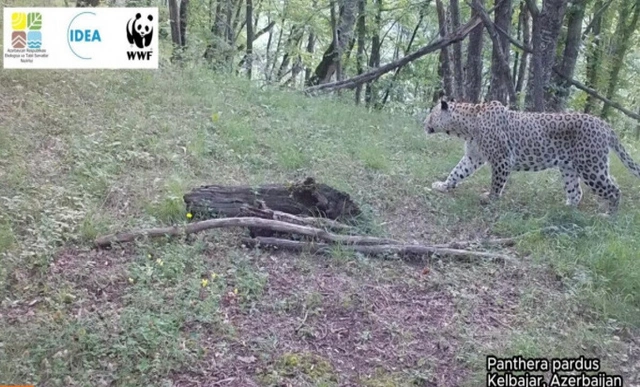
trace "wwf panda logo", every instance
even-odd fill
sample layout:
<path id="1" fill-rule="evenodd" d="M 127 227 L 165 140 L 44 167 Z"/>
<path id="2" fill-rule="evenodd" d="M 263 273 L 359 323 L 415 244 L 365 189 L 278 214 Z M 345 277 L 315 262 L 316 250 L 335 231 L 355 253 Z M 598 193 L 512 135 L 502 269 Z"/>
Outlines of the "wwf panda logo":
<path id="1" fill-rule="evenodd" d="M 153 16 L 149 15 L 144 19 L 140 13 L 136 13 L 135 18 L 130 19 L 127 24 L 127 37 L 130 44 L 134 44 L 140 49 L 148 47 L 151 43 L 153 35 Z"/>

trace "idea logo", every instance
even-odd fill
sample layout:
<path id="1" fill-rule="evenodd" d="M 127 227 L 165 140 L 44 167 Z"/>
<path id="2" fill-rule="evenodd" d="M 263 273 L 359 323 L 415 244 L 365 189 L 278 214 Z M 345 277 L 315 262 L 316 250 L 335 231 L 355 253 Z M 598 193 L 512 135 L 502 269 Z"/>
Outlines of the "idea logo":
<path id="1" fill-rule="evenodd" d="M 17 49 L 40 49 L 42 44 L 42 35 L 41 31 L 42 25 L 42 16 L 40 12 L 33 12 L 29 13 L 19 12 L 14 12 L 11 16 L 11 24 L 12 28 L 11 41 L 12 48 Z"/>
<path id="2" fill-rule="evenodd" d="M 155 28 L 154 27 L 157 21 L 154 23 L 153 15 L 149 14 L 145 16 L 138 12 L 133 18 L 129 19 L 126 26 L 127 38 L 130 45 L 136 47 L 141 50 L 127 51 L 127 56 L 129 60 L 150 60 L 152 53 L 151 45 Z"/>
<path id="3" fill-rule="evenodd" d="M 101 48 L 102 38 L 100 33 L 100 29 L 96 27 L 98 19 L 94 12 L 82 12 L 73 17 L 67 28 L 67 39 L 69 48 L 74 55 L 79 58 L 85 60 L 90 60 Z"/>

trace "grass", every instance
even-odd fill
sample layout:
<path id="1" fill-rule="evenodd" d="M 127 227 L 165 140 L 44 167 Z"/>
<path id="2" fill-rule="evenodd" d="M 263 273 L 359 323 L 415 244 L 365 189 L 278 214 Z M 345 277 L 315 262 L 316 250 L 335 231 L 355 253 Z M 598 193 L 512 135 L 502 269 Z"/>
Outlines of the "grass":
<path id="1" fill-rule="evenodd" d="M 612 170 L 624 192 L 620 214 L 613 220 L 601 220 L 594 195 L 587 191 L 580 211 L 566 209 L 558 172 L 513 174 L 502 201 L 483 207 L 479 198 L 490 182 L 488 170 L 482 170 L 449 196 L 429 191 L 432 181 L 444 178 L 462 154 L 462 144 L 453 138 L 425 137 L 415 117 L 366 110 L 326 97 L 306 98 L 294 93 L 256 87 L 246 81 L 201 70 L 166 68 L 160 71 L 1 71 L 0 81 L 0 383 L 51 385 L 178 385 L 222 379 L 241 385 L 248 379 L 266 386 L 288 381 L 296 385 L 330 386 L 348 382 L 374 386 L 405 385 L 429 381 L 443 385 L 476 385 L 484 380 L 484 355 L 549 357 L 588 355 L 603 358 L 605 372 L 624 374 L 629 382 L 638 374 L 636 337 L 640 318 L 640 230 L 640 197 L 637 180 L 614 157 Z M 489 234 L 509 236 L 543 228 L 550 231 L 532 233 L 516 245 L 517 263 L 504 266 L 480 262 L 428 261 L 429 275 L 406 263 L 371 259 L 338 249 L 327 259 L 304 255 L 276 254 L 239 248 L 239 233 L 215 231 L 184 240 L 143 241 L 110 251 L 90 250 L 95 236 L 121 229 L 186 222 L 181 194 L 200 184 L 254 184 L 289 181 L 310 175 L 352 194 L 372 218 L 371 229 L 395 238 L 439 243 Z M 637 143 L 624 142 L 636 160 L 640 160 Z"/>

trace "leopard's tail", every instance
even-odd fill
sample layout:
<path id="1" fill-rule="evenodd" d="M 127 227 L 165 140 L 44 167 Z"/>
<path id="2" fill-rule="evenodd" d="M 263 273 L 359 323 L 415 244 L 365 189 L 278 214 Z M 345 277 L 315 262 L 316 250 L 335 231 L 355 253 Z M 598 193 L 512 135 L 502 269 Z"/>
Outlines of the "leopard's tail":
<path id="1" fill-rule="evenodd" d="M 612 131 L 609 137 L 609 145 L 616 153 L 619 157 L 624 166 L 628 168 L 636 177 L 640 178 L 640 164 L 636 163 L 625 149 L 621 143 L 617 135 Z"/>

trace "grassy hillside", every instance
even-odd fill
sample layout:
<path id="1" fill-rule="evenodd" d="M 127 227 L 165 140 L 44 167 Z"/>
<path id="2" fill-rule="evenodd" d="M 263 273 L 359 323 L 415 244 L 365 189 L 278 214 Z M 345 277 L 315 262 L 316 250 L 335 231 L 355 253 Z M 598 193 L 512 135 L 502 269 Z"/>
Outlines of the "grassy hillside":
<path id="1" fill-rule="evenodd" d="M 640 183 L 613 156 L 613 172 L 624 193 L 619 216 L 611 220 L 599 218 L 595 196 L 587 190 L 580 211 L 567 210 L 558 171 L 514 174 L 500 203 L 481 205 L 479 195 L 489 187 L 489 171 L 484 169 L 449 196 L 429 191 L 432 181 L 444 178 L 462 155 L 462 142 L 440 136 L 425 138 L 418 118 L 367 111 L 347 102 L 252 86 L 248 82 L 199 70 L 164 69 L 160 71 L 0 71 L 0 380 L 0 384 L 36 383 L 40 386 L 107 385 L 189 385 L 224 380 L 227 385 L 260 385 L 331 386 L 351 383 L 374 386 L 411 385 L 473 386 L 485 379 L 485 355 L 550 357 L 587 355 L 603 358 L 605 372 L 623 374 L 629 384 L 639 375 L 640 349 L 636 340 L 640 318 Z M 373 259 L 338 250 L 329 258 L 239 249 L 240 232 L 215 230 L 187 240 L 149 241 L 107 251 L 91 250 L 91 241 L 99 234 L 135 227 L 186 222 L 181 195 L 199 184 L 252 184 L 289 181 L 309 176 L 347 191 L 365 208 L 375 232 L 408 241 L 435 242 L 515 235 L 545 227 L 551 231 L 530 233 L 509 253 L 516 257 L 515 263 L 464 262 L 433 258 L 421 265 Z M 624 139 L 627 148 L 639 161 L 638 143 Z"/>

